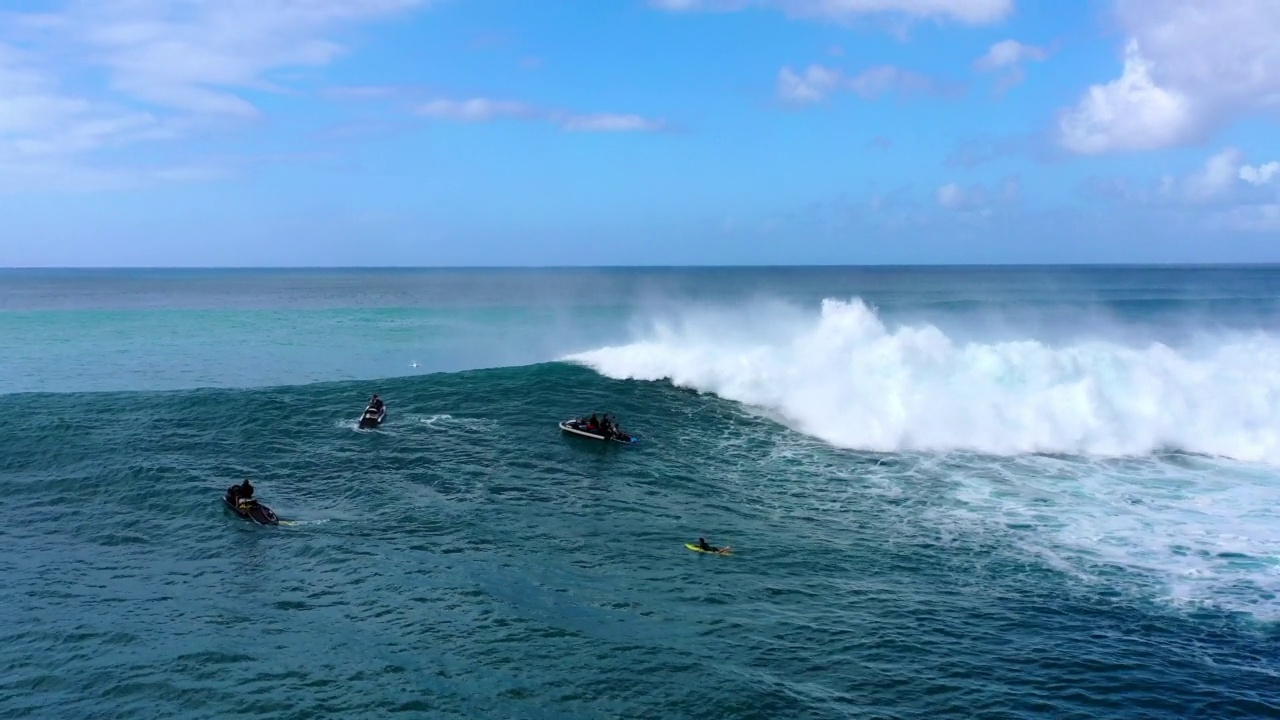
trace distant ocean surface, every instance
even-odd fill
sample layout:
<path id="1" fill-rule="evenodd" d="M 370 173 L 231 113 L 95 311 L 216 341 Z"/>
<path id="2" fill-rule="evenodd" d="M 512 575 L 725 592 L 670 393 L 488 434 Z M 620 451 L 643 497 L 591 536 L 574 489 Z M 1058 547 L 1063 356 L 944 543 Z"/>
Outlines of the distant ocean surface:
<path id="1" fill-rule="evenodd" d="M 0 718 L 422 717 L 427 718 L 1253 718 L 1280 715 L 1280 268 L 1271 267 L 891 268 L 506 270 L 0 270 L 0 679 Z M 246 476 L 288 525 L 257 526 L 226 511 L 221 492 Z M 640 445 L 605 444 L 561 434 L 559 419 L 610 411 Z M 387 423 L 373 431 L 355 427 L 370 392 L 387 400 Z M 722 558 L 686 550 L 700 535 L 735 552 Z"/>

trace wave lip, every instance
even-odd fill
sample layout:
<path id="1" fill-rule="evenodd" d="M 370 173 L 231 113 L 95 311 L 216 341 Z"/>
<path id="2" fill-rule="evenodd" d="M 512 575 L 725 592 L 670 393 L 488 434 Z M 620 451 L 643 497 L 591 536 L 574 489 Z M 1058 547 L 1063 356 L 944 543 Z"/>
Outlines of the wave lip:
<path id="1" fill-rule="evenodd" d="M 819 316 L 792 323 L 787 332 L 739 313 L 685 318 L 679 323 L 657 323 L 637 342 L 574 354 L 564 358 L 616 379 L 660 380 L 769 410 L 791 427 L 841 447 L 883 451 L 973 451 L 992 454 L 1054 453 L 1107 456 L 1137 456 L 1170 449 L 1280 465 L 1280 339 L 1267 334 L 1238 335 L 1181 349 L 1158 343 L 1132 348 L 1109 338 L 1056 346 L 1031 339 L 996 342 L 957 342 L 929 323 L 889 328 L 875 310 L 858 298 L 848 301 L 824 299 Z M 752 335 L 752 326 L 771 328 Z"/>

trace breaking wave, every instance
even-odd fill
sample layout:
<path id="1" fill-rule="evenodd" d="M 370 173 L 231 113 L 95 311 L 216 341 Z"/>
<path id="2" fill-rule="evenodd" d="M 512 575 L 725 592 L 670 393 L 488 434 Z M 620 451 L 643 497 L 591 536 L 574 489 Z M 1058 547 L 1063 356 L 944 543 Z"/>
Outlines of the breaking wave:
<path id="1" fill-rule="evenodd" d="M 1058 345 L 1032 338 L 996 341 L 959 341 L 928 322 L 891 326 L 862 300 L 823 300 L 819 317 L 739 311 L 688 315 L 676 322 L 652 322 L 636 341 L 567 356 L 613 379 L 662 380 L 760 408 L 791 427 L 841 447 L 880 451 L 971 451 L 1002 455 L 1033 453 L 1134 456 L 1170 449 L 1280 465 L 1280 340 L 1267 332 L 1241 333 L 1176 346 L 1159 342 L 1125 343 L 1123 339 L 1074 340 Z"/>

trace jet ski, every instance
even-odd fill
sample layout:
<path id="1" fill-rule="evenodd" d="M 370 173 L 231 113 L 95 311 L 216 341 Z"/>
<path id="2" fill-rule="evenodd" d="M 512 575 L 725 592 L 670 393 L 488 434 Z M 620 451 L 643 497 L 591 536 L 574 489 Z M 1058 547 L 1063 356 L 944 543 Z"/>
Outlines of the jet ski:
<path id="1" fill-rule="evenodd" d="M 359 423 L 359 428 L 370 428 L 379 426 L 385 417 L 386 412 L 385 405 L 376 408 L 370 404 L 364 411 Z"/>
<path id="2" fill-rule="evenodd" d="M 279 523 L 279 519 L 273 510 L 252 498 L 240 499 L 228 491 L 224 496 L 224 503 L 235 513 L 242 518 L 250 519 L 261 525 L 273 525 Z"/>
<path id="3" fill-rule="evenodd" d="M 576 418 L 571 420 L 560 421 L 559 426 L 562 431 L 579 436 L 604 441 L 612 441 L 627 444 L 636 444 L 640 439 L 617 430 L 607 433 L 597 426 L 593 427 L 589 425 L 588 421 L 582 418 Z"/>

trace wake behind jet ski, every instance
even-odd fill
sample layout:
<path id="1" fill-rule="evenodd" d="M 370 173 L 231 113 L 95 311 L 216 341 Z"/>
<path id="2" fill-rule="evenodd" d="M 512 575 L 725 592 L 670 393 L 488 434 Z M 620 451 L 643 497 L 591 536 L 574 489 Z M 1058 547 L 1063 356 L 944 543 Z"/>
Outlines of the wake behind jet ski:
<path id="1" fill-rule="evenodd" d="M 606 415 L 601 418 L 593 413 L 589 418 L 577 418 L 560 422 L 559 426 L 563 431 L 583 437 L 605 441 L 612 441 L 627 444 L 635 444 L 639 442 L 638 438 L 624 432 Z"/>
<path id="2" fill-rule="evenodd" d="M 253 498 L 253 487 L 247 478 L 242 484 L 230 486 L 224 495 L 224 501 L 228 507 L 240 517 L 250 519 L 259 524 L 266 525 L 279 524 L 279 519 L 273 510 Z"/>
<path id="3" fill-rule="evenodd" d="M 372 397 L 359 422 L 359 428 L 370 428 L 379 426 L 385 417 L 386 412 L 384 403 L 375 392 Z"/>

